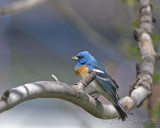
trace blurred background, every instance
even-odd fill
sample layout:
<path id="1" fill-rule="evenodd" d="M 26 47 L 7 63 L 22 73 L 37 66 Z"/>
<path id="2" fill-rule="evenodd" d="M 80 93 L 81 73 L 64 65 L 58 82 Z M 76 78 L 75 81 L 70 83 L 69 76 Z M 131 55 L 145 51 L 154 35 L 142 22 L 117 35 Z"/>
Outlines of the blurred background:
<path id="1" fill-rule="evenodd" d="M 50 74 L 56 75 L 60 81 L 64 82 L 70 85 L 76 82 L 73 69 L 75 64 L 71 57 L 74 56 L 81 51 L 88 51 L 105 66 L 110 74 L 117 82 L 120 87 L 118 93 L 121 98 L 128 95 L 130 87 L 133 83 L 136 76 L 135 65 L 140 62 L 140 57 L 137 43 L 133 37 L 133 30 L 139 25 L 138 18 L 138 7 L 136 1 L 128 0 L 73 0 L 50 0 L 50 2 L 44 2 L 25 10 L 20 10 L 15 13 L 0 14 L 0 93 L 7 89 L 13 88 L 28 83 L 38 81 L 54 81 Z M 129 113 L 127 121 L 123 122 L 117 119 L 111 120 L 104 120 L 94 117 L 79 107 L 68 102 L 58 99 L 37 99 L 25 102 L 20 104 L 14 108 L 0 114 L 0 127 L 3 128 L 58 128 L 105 128 L 128 127 L 132 128 L 149 127 L 159 127 L 160 99 L 160 81 L 159 77 L 160 71 L 160 62 L 157 62 L 155 72 L 153 76 L 153 96 L 139 108 L 132 111 L 133 115 Z M 152 1 L 155 13 L 156 23 L 154 24 L 152 36 L 156 51 L 160 51 L 160 12 L 160 0 L 154 0 Z M 28 0 L 0 0 L 0 13 L 3 8 L 15 2 L 22 2 Z M 98 99 L 103 103 L 107 103 L 103 96 Z"/>

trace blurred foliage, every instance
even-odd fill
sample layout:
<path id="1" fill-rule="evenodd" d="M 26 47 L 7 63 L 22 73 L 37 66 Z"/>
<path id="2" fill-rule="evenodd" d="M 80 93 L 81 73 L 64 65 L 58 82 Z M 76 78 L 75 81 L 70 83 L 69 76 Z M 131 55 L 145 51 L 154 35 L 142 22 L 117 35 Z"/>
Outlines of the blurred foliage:
<path id="1" fill-rule="evenodd" d="M 156 120 L 155 121 L 154 123 L 152 123 L 151 127 L 148 128 L 156 128 L 156 122 L 158 121 L 158 117 L 160 113 L 160 97 L 157 101 L 157 103 L 155 107 L 153 109 L 152 107 L 151 114 L 151 118 Z M 149 127 L 145 127 L 143 128 L 147 128 Z"/>
<path id="2" fill-rule="evenodd" d="M 160 73 L 155 71 L 153 75 L 153 85 L 158 84 L 159 83 Z"/>
<path id="3" fill-rule="evenodd" d="M 132 30 L 134 30 L 139 27 L 140 23 L 141 22 L 137 19 L 134 19 L 132 23 Z"/>
<path id="4" fill-rule="evenodd" d="M 131 8 L 133 8 L 135 5 L 135 1 L 133 0 L 121 0 L 122 2 L 126 4 Z"/>
<path id="5" fill-rule="evenodd" d="M 138 49 L 138 45 L 137 44 L 133 44 L 131 41 L 127 40 L 128 41 L 123 41 L 124 46 L 124 50 L 128 51 L 125 53 L 126 57 L 130 58 L 134 58 L 135 59 L 139 62 L 141 58 L 140 59 L 140 54 Z M 134 8 L 135 11 L 138 11 L 136 10 L 135 9 L 137 1 L 131 0 L 120 0 L 123 2 L 121 3 L 127 4 L 130 8 Z M 131 28 L 133 32 L 136 28 L 138 28 L 140 24 L 140 23 L 138 19 L 137 20 L 137 16 L 136 16 L 134 17 L 133 18 L 132 25 Z"/>
<path id="6" fill-rule="evenodd" d="M 160 97 L 157 101 L 157 102 L 156 106 L 152 109 L 152 117 L 156 119 L 157 119 L 157 118 L 160 113 Z"/>
<path id="7" fill-rule="evenodd" d="M 124 47 L 123 45 L 124 48 L 127 52 L 125 54 L 127 58 L 133 58 L 137 60 L 139 62 L 141 58 L 140 55 L 138 47 L 138 45 L 135 45 L 129 41 L 124 41 L 123 43 Z"/>
<path id="8" fill-rule="evenodd" d="M 160 36 L 159 36 L 154 32 L 153 31 L 151 35 L 153 42 L 153 44 L 158 47 L 160 43 Z"/>
<path id="9" fill-rule="evenodd" d="M 142 128 L 155 128 L 155 124 L 144 124 Z"/>

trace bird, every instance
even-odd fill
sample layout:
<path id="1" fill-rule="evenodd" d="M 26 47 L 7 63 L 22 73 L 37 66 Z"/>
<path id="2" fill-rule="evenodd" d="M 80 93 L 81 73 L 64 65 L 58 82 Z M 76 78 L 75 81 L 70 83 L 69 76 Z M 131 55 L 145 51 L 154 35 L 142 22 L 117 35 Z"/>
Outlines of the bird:
<path id="1" fill-rule="evenodd" d="M 117 91 L 119 87 L 116 82 L 116 81 L 112 79 L 110 75 L 109 75 L 107 71 L 88 51 L 83 51 L 79 53 L 71 59 L 75 60 L 76 64 L 74 70 L 76 76 L 79 77 L 83 78 L 88 76 L 90 73 L 94 71 L 96 74 L 96 78 L 86 87 L 84 91 L 88 94 L 92 96 L 95 100 L 99 99 L 97 98 L 102 95 L 103 96 L 111 102 L 119 114 L 119 115 L 123 122 L 127 118 L 127 114 L 125 110 L 122 106 L 120 102 L 119 101 L 119 97 L 117 93 Z"/>

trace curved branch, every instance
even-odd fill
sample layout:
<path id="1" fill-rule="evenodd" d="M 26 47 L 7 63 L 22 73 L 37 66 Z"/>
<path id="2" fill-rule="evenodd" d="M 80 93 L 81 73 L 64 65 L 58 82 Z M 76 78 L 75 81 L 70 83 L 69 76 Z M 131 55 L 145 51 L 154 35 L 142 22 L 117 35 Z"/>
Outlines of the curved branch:
<path id="1" fill-rule="evenodd" d="M 88 112 L 94 116 L 103 119 L 112 119 L 118 117 L 119 117 L 119 115 L 115 109 L 116 108 L 112 105 L 106 105 L 102 104 L 89 95 L 84 92 L 83 90 L 83 86 L 87 86 L 89 83 L 95 79 L 96 75 L 93 71 L 89 76 L 83 79 L 79 82 L 77 84 L 77 89 L 71 87 L 64 83 L 58 82 L 45 81 L 41 81 L 33 83 L 26 84 L 10 90 L 11 91 L 6 91 L 10 93 L 8 94 L 7 92 L 7 99 L 2 99 L 0 102 L 0 112 L 2 112 L 12 108 L 22 102 L 33 99 L 38 98 L 57 98 L 69 101 L 81 107 Z M 144 97 L 148 96 L 148 91 L 144 88 L 142 87 L 136 88 L 138 89 L 133 90 L 132 95 L 131 97 L 127 96 L 121 99 L 120 101 L 125 109 L 129 111 L 136 107 L 138 103 L 142 101 Z M 81 87 L 81 89 L 79 88 L 78 87 Z"/>
<path id="2" fill-rule="evenodd" d="M 33 99 L 38 98 L 58 98 L 69 101 L 81 107 L 88 112 L 94 116 L 103 119 L 111 119 L 115 118 L 119 116 L 113 105 L 105 105 L 98 102 L 93 98 L 87 94 L 83 91 L 85 87 L 86 86 L 93 80 L 95 79 L 95 74 L 93 71 L 89 76 L 83 79 L 75 85 L 71 87 L 64 83 L 58 82 L 45 81 L 41 81 L 33 83 L 26 84 L 10 90 L 5 91 L 3 95 L 2 93 L 0 104 L 0 112 L 6 111 L 7 110 L 11 108 L 24 101 Z M 149 97 L 151 94 L 152 77 L 154 69 L 156 54 L 153 47 L 152 40 L 150 35 L 152 28 L 152 7 L 150 3 L 150 0 L 139 0 L 140 8 L 140 26 L 136 31 L 136 39 L 138 40 L 139 46 L 141 52 L 142 60 L 141 64 L 137 67 L 137 77 L 133 86 L 130 91 L 130 95 L 123 98 L 120 101 L 123 107 L 128 111 L 129 111 L 141 105 L 145 99 Z"/>
<path id="3" fill-rule="evenodd" d="M 48 81 L 40 81 L 38 82 L 26 84 L 10 90 L 10 94 L 7 100 L 1 100 L 0 103 L 0 112 L 2 112 L 12 108 L 13 107 L 24 101 L 33 99 L 38 98 L 58 98 L 69 101 L 81 107 L 94 116 L 103 119 L 109 119 L 118 117 L 118 114 L 113 105 L 105 105 L 98 102 L 93 98 L 87 94 L 83 91 L 78 89 L 74 89 L 68 86 L 67 84 L 58 82 L 59 83 Z M 126 97 L 122 99 L 121 102 L 128 110 L 131 110 L 133 107 L 133 101 L 130 97 Z M 140 93 L 140 89 L 138 89 L 139 91 Z M 137 91 L 136 94 L 134 95 L 137 95 Z"/>

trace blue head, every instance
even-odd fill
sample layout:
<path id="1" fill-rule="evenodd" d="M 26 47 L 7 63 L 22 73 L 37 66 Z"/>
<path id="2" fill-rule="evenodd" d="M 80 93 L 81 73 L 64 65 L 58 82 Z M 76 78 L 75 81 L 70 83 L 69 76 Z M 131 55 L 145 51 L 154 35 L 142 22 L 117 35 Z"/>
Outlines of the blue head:
<path id="1" fill-rule="evenodd" d="M 71 58 L 76 61 L 76 64 L 75 68 L 76 68 L 80 67 L 84 65 L 88 66 L 92 64 L 97 64 L 97 62 L 95 58 L 87 51 L 85 51 L 78 53 L 77 56 Z"/>

